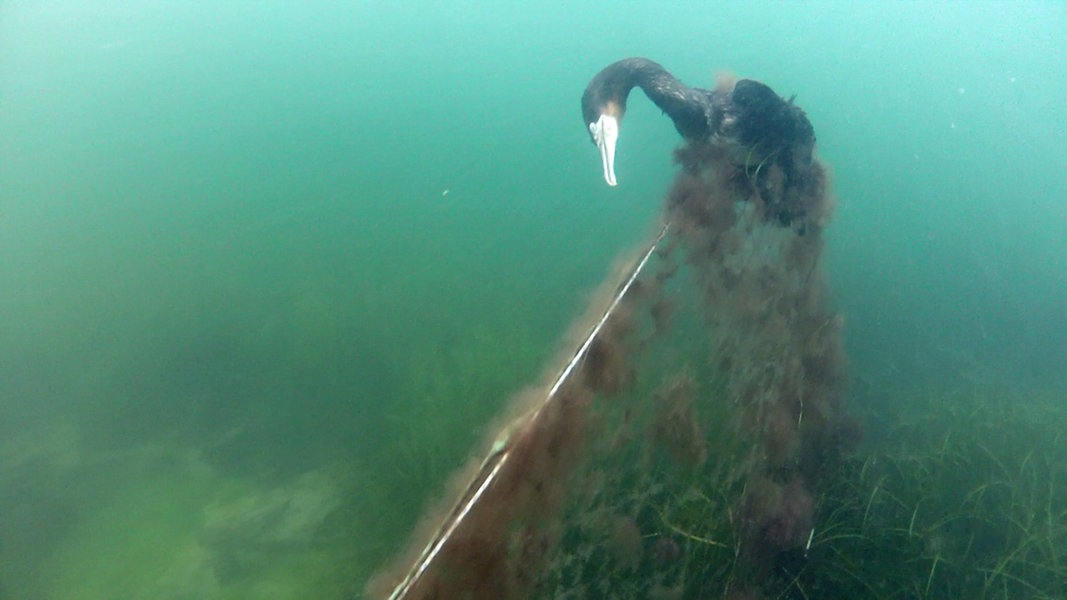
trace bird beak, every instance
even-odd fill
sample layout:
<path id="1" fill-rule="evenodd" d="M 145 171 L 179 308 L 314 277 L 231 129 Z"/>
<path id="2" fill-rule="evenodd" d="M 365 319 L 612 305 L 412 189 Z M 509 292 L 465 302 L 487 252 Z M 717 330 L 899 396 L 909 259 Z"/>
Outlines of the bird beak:
<path id="1" fill-rule="evenodd" d="M 614 170 L 614 164 L 615 148 L 619 133 L 619 127 L 617 119 L 612 116 L 602 114 L 596 123 L 589 123 L 590 132 L 601 154 L 604 177 L 609 186 L 617 186 Z"/>

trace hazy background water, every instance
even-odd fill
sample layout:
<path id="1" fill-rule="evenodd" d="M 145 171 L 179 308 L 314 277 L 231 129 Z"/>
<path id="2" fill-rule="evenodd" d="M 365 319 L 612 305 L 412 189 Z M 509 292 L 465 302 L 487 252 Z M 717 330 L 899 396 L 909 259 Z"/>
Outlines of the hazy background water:
<path id="1" fill-rule="evenodd" d="M 201 597 L 320 597 L 358 586 L 401 543 L 425 502 L 479 438 L 482 426 L 514 390 L 535 379 L 619 251 L 641 242 L 654 227 L 678 134 L 638 92 L 631 99 L 617 158 L 618 189 L 604 185 L 577 106 L 590 76 L 618 57 L 648 55 L 691 85 L 710 85 L 718 69 L 761 80 L 805 107 L 819 135 L 819 154 L 833 166 L 839 205 L 829 236 L 828 270 L 838 304 L 846 315 L 855 402 L 876 412 L 908 390 L 949 390 L 981 380 L 995 389 L 1038 390 L 1067 403 L 1067 9 L 1063 3 L 526 3 L 509 7 L 494 3 L 5 2 L 0 7 L 0 596 L 16 598 L 175 597 L 191 589 Z M 290 525 L 286 539 L 264 541 L 263 514 Z M 335 534 L 326 541 L 303 539 L 326 523 Z M 244 535 L 254 552 L 226 545 Z"/>

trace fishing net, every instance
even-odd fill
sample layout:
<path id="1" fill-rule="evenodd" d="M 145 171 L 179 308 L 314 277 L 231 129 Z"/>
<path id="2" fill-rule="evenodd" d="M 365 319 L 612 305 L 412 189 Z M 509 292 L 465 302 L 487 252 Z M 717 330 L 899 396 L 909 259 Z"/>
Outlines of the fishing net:
<path id="1" fill-rule="evenodd" d="M 832 210 L 825 167 L 809 155 L 763 151 L 727 138 L 686 144 L 675 155 L 681 169 L 665 200 L 662 229 L 590 311 L 580 343 L 548 384 L 526 395 L 519 415 L 508 422 L 481 462 L 462 475 L 467 483 L 457 501 L 436 517 L 397 567 L 378 576 L 378 595 L 390 598 L 755 598 L 789 589 L 818 536 L 819 498 L 839 460 L 858 437 L 856 424 L 842 409 L 845 375 L 841 318 L 833 312 L 820 265 L 824 228 Z"/>

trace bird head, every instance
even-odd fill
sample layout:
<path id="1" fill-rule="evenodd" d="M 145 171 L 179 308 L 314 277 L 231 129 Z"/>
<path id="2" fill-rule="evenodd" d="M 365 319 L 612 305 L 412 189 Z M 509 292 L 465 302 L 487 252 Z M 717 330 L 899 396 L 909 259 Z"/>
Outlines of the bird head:
<path id="1" fill-rule="evenodd" d="M 597 120 L 588 124 L 590 134 L 601 155 L 604 178 L 609 186 L 616 186 L 617 182 L 615 177 L 614 168 L 615 149 L 619 134 L 619 125 L 617 117 L 604 113 L 599 115 Z"/>

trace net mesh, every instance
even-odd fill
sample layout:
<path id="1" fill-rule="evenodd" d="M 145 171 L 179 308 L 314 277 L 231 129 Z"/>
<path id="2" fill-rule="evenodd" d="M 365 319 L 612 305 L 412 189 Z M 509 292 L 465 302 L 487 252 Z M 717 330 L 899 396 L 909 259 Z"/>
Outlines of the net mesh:
<path id="1" fill-rule="evenodd" d="M 855 440 L 857 428 L 842 407 L 845 376 L 841 318 L 833 313 L 819 264 L 823 230 L 832 210 L 825 169 L 817 159 L 800 165 L 741 149 L 727 139 L 688 144 L 675 155 L 682 169 L 667 196 L 663 216 L 670 229 L 622 279 L 618 292 L 594 312 L 596 325 L 536 406 L 511 422 L 473 474 L 466 489 L 416 555 L 400 563 L 413 566 L 382 577 L 393 598 L 754 598 L 788 589 L 816 535 L 820 498 L 839 459 Z"/>

